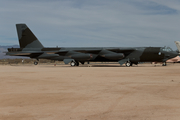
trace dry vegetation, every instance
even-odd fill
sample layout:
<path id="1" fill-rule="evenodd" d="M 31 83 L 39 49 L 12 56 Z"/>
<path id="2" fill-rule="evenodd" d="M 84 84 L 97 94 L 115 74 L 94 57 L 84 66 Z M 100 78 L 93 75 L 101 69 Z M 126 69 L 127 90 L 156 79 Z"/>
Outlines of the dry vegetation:
<path id="1" fill-rule="evenodd" d="M 14 64 L 20 64 L 18 65 L 25 64 L 34 64 L 34 61 L 36 60 L 30 59 L 0 59 L 0 65 L 7 65 L 11 64 L 9 65 Z M 63 62 L 61 61 L 57 61 L 51 60 L 41 59 L 40 61 L 39 59 L 39 64 L 55 64 L 53 63 L 59 64 L 63 64 Z"/>
<path id="2" fill-rule="evenodd" d="M 0 65 L 32 65 L 35 63 L 33 62 L 37 60 L 34 59 L 0 59 Z M 45 65 L 49 64 L 64 65 L 64 62 L 62 61 L 57 61 L 44 59 L 40 59 L 38 64 Z M 93 64 L 118 64 L 119 66 L 118 62 L 93 62 Z M 85 64 L 87 64 L 86 62 Z"/>

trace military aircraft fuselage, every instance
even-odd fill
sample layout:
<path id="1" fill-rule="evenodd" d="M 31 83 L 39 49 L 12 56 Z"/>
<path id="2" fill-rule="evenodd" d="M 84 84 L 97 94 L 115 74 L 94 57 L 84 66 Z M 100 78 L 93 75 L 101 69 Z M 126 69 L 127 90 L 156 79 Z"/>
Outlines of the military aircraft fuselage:
<path id="1" fill-rule="evenodd" d="M 97 62 L 116 62 L 123 59 L 126 59 L 132 62 L 132 63 L 145 62 L 164 62 L 169 59 L 177 56 L 178 54 L 177 52 L 169 50 L 169 51 L 164 47 L 146 47 L 126 48 L 116 48 L 112 47 L 106 48 L 101 48 L 97 47 L 95 48 L 41 48 L 43 49 L 37 48 L 23 48 L 25 49 L 19 48 L 10 48 L 8 49 L 9 53 L 9 55 L 19 56 L 23 56 L 32 58 L 37 59 L 46 59 L 63 61 L 65 59 L 73 59 L 77 61 L 84 62 L 90 61 Z"/>

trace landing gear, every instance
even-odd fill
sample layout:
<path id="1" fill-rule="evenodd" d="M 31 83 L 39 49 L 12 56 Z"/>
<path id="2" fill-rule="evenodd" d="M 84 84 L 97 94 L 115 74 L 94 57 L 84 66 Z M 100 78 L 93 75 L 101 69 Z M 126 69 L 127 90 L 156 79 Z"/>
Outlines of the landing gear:
<path id="1" fill-rule="evenodd" d="M 34 65 L 38 65 L 38 63 L 39 59 L 35 59 L 38 60 L 34 62 Z"/>
<path id="2" fill-rule="evenodd" d="M 166 62 L 163 62 L 162 66 L 166 66 L 167 65 Z"/>
<path id="3" fill-rule="evenodd" d="M 38 62 L 36 61 L 35 60 L 34 65 L 38 65 Z"/>
<path id="4" fill-rule="evenodd" d="M 79 62 L 77 61 L 73 61 L 69 64 L 72 66 L 79 66 Z"/>
<path id="5" fill-rule="evenodd" d="M 128 61 L 124 64 L 128 67 L 132 66 L 132 63 L 129 61 Z"/>
<path id="6" fill-rule="evenodd" d="M 79 62 L 77 60 L 76 62 L 76 66 L 79 66 Z"/>

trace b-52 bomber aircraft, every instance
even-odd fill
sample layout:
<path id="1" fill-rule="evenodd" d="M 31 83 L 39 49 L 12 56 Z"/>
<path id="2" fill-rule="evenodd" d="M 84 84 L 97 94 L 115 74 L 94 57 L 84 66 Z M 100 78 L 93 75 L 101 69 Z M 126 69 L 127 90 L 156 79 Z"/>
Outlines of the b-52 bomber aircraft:
<path id="1" fill-rule="evenodd" d="M 16 24 L 17 32 L 19 40 L 20 48 L 8 48 L 8 53 L 7 51 L 6 55 L 15 56 L 20 56 L 29 57 L 38 60 L 33 63 L 37 66 L 39 59 L 48 59 L 58 61 L 64 61 L 65 64 L 69 64 L 69 62 L 71 66 L 79 66 L 79 63 L 83 64 L 86 62 L 117 62 L 121 65 L 125 64 L 128 67 L 132 66 L 133 64 L 137 64 L 136 65 L 140 62 L 160 62 L 164 63 L 161 65 L 166 66 L 166 61 L 169 59 L 176 57 L 179 53 L 175 52 L 177 51 L 172 51 L 172 49 L 165 47 L 90 47 L 68 48 L 63 47 L 57 48 L 50 48 L 44 47 L 41 43 L 37 38 L 27 26 L 26 24 Z M 179 43 L 175 45 L 179 46 Z"/>

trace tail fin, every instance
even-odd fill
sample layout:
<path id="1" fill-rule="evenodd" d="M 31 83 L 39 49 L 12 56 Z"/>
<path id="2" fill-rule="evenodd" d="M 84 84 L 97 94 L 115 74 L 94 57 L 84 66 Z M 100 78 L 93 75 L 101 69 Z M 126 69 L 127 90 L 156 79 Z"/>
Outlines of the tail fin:
<path id="1" fill-rule="evenodd" d="M 175 43 L 180 53 L 180 42 L 179 41 L 175 41 Z"/>
<path id="2" fill-rule="evenodd" d="M 44 47 L 37 38 L 27 26 L 26 24 L 16 24 L 17 32 L 19 40 L 20 48 L 42 48 Z"/>

